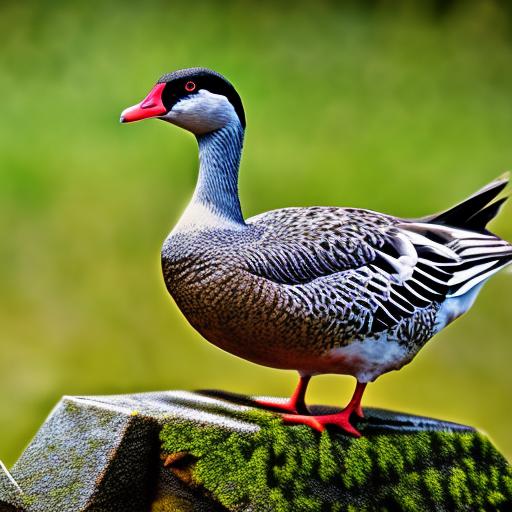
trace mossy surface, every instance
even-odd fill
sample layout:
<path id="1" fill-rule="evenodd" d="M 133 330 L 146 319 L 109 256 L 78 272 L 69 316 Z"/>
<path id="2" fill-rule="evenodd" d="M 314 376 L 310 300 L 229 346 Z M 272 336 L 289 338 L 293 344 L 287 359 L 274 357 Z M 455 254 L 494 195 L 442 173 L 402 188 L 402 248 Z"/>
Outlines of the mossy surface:
<path id="1" fill-rule="evenodd" d="M 403 511 L 435 510 L 442 511 L 484 511 L 512 509 L 512 469 L 487 438 L 476 432 L 426 431 L 414 432 L 369 432 L 358 440 L 334 431 L 318 433 L 305 426 L 284 426 L 277 416 L 261 411 L 240 412 L 240 418 L 257 423 L 261 429 L 253 433 L 234 432 L 217 426 L 202 426 L 197 423 L 177 418 L 164 425 L 160 435 L 163 453 L 189 452 L 195 460 L 192 469 L 193 485 L 201 488 L 230 511 L 252 510 L 280 512 L 289 511 L 368 511 L 372 510 Z"/>
<path id="2" fill-rule="evenodd" d="M 486 438 L 470 427 L 428 418 L 371 408 L 365 409 L 366 419 L 357 425 L 364 435 L 359 439 L 350 438 L 337 430 L 319 433 L 304 426 L 285 426 L 278 415 L 255 408 L 254 399 L 219 391 L 197 392 L 172 391 L 168 392 L 106 397 L 66 397 L 60 402 L 11 471 L 0 471 L 0 503 L 29 512 L 75 512 L 88 510 L 115 512 L 260 512 L 429 511 L 475 511 L 512 510 L 512 472 L 506 461 Z M 330 412 L 328 407 L 311 406 L 319 414 Z"/>

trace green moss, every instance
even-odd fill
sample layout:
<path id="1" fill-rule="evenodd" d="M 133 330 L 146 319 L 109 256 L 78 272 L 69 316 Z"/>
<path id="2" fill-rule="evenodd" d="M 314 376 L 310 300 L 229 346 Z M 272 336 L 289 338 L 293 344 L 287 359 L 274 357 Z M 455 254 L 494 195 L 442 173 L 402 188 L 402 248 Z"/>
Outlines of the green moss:
<path id="1" fill-rule="evenodd" d="M 91 451 L 95 451 L 99 449 L 105 444 L 105 440 L 95 438 L 87 439 L 87 443 Z"/>
<path id="2" fill-rule="evenodd" d="M 21 500 L 24 506 L 29 507 L 35 504 L 37 500 L 37 497 L 33 495 L 24 494 L 21 496 Z"/>
<path id="3" fill-rule="evenodd" d="M 402 475 L 398 483 L 392 487 L 392 493 L 396 504 L 399 510 L 406 512 L 415 512 L 421 510 L 430 510 L 429 504 L 430 496 L 424 492 L 424 487 L 422 483 L 424 476 L 419 472 L 413 471 Z"/>
<path id="4" fill-rule="evenodd" d="M 74 414 L 79 412 L 79 408 L 76 405 L 76 404 L 69 400 L 66 400 L 64 405 L 65 409 L 68 414 Z"/>
<path id="5" fill-rule="evenodd" d="M 61 502 L 65 500 L 69 503 L 74 503 L 78 501 L 79 493 L 81 486 L 80 482 L 74 482 L 70 484 L 70 485 L 53 489 L 49 491 L 51 497 L 58 502 Z"/>
<path id="6" fill-rule="evenodd" d="M 236 511 L 244 509 L 282 511 L 358 511 L 380 509 L 412 511 L 437 509 L 454 510 L 491 510 L 506 503 L 512 505 L 512 475 L 508 464 L 487 439 L 476 433 L 429 432 L 413 433 L 372 433 L 355 440 L 340 433 L 326 432 L 318 433 L 305 426 L 284 426 L 277 416 L 264 412 L 237 413 L 239 418 L 257 423 L 261 429 L 253 433 L 239 433 L 212 426 L 204 427 L 181 420 L 171 420 L 161 431 L 162 450 L 166 453 L 189 452 L 196 461 L 192 469 L 193 482 L 229 510 Z"/>
<path id="7" fill-rule="evenodd" d="M 373 440 L 376 444 L 374 452 L 376 465 L 380 470 L 382 477 L 392 476 L 393 477 L 397 477 L 403 473 L 404 467 L 404 461 L 400 447 L 396 445 L 394 437 L 378 436 Z"/>
<path id="8" fill-rule="evenodd" d="M 435 446 L 435 451 L 439 453 L 443 458 L 448 458 L 455 457 L 456 453 L 456 449 L 452 437 L 449 433 L 439 431 L 432 434 Z"/>
<path id="9" fill-rule="evenodd" d="M 426 491 L 432 501 L 436 505 L 441 505 L 444 501 L 443 482 L 443 476 L 440 471 L 434 468 L 427 468 L 424 473 L 423 480 L 425 485 Z"/>
<path id="10" fill-rule="evenodd" d="M 338 456 L 343 459 L 344 464 L 341 473 L 342 480 L 346 489 L 350 489 L 353 487 L 360 487 L 364 485 L 372 473 L 373 465 L 372 459 L 370 456 L 370 445 L 367 438 L 363 437 L 356 440 L 349 445 L 347 450 L 338 443 L 337 448 Z"/>
<path id="11" fill-rule="evenodd" d="M 331 438 L 327 432 L 323 432 L 320 437 L 319 448 L 319 464 L 318 473 L 323 482 L 329 482 L 335 475 L 339 473 L 339 468 L 334 457 L 333 446 Z"/>
<path id="12" fill-rule="evenodd" d="M 473 446 L 474 441 L 475 437 L 473 433 L 462 433 L 457 436 L 457 444 L 463 454 L 469 454 Z"/>
<path id="13" fill-rule="evenodd" d="M 508 476 L 503 476 L 502 478 L 503 486 L 506 490 L 506 494 L 508 495 L 512 495 L 512 478 Z"/>
<path id="14" fill-rule="evenodd" d="M 501 505 L 506 502 L 506 497 L 501 493 L 497 491 L 494 491 L 489 494 L 488 501 L 492 506 L 497 506 Z"/>
<path id="15" fill-rule="evenodd" d="M 464 470 L 459 467 L 455 467 L 451 469 L 449 478 L 448 489 L 451 496 L 457 509 L 463 509 L 472 503 L 470 492 L 466 484 L 467 480 Z"/>

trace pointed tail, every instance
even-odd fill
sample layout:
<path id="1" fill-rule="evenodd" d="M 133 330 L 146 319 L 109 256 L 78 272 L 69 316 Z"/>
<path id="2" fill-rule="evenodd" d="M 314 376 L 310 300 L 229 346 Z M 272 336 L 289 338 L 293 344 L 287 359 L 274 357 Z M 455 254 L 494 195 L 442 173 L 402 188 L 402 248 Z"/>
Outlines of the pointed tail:
<path id="1" fill-rule="evenodd" d="M 452 275 L 447 283 L 449 287 L 448 297 L 461 296 L 499 270 L 512 262 L 512 245 L 487 230 L 486 224 L 496 216 L 507 197 L 495 199 L 506 186 L 509 180 L 508 173 L 490 183 L 465 200 L 447 210 L 422 219 L 420 223 L 415 224 L 413 228 L 417 232 L 421 231 L 433 241 L 444 245 L 456 254 L 457 261 L 436 263 L 438 268 Z M 407 229 L 412 229 L 411 224 Z"/>
<path id="2" fill-rule="evenodd" d="M 509 174 L 508 172 L 479 190 L 468 198 L 445 211 L 433 215 L 423 220 L 431 223 L 444 225 L 477 232 L 487 233 L 486 224 L 498 214 L 501 207 L 508 197 L 506 197 L 493 201 L 507 185 L 509 180 Z"/>

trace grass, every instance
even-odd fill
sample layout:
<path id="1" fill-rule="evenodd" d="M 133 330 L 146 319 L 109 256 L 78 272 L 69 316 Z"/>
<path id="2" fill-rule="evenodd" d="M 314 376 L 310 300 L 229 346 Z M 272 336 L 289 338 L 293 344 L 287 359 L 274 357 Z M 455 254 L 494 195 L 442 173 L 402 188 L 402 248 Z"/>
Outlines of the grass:
<path id="1" fill-rule="evenodd" d="M 241 177 L 241 198 L 247 216 L 268 209 L 294 205 L 330 204 L 366 207 L 405 216 L 423 215 L 447 207 L 512 166 L 511 133 L 512 48 L 506 14 L 493 1 L 471 1 L 437 19 L 425 8 L 357 7 L 357 3 L 334 4 L 221 2 L 169 3 L 150 0 L 143 5 L 132 2 L 5 2 L 0 7 L 0 95 L 2 102 L 0 121 L 0 309 L 0 459 L 11 464 L 57 400 L 64 394 L 115 393 L 174 388 L 223 388 L 244 393 L 288 394 L 296 376 L 252 365 L 209 346 L 187 325 L 166 294 L 159 271 L 159 246 L 190 197 L 194 183 L 197 153 L 192 137 L 155 121 L 125 127 L 118 124 L 119 111 L 141 99 L 161 73 L 182 67 L 206 65 L 224 73 L 237 85 L 246 106 L 248 128 Z M 512 344 L 510 338 L 510 276 L 502 272 L 484 290 L 473 311 L 436 338 L 410 366 L 369 386 L 367 403 L 469 423 L 487 431 L 507 456 L 512 456 L 512 440 L 509 436 Z M 353 383 L 346 379 L 322 376 L 314 381 L 310 400 L 331 403 L 344 402 Z M 492 228 L 512 240 L 512 206 L 507 206 Z"/>

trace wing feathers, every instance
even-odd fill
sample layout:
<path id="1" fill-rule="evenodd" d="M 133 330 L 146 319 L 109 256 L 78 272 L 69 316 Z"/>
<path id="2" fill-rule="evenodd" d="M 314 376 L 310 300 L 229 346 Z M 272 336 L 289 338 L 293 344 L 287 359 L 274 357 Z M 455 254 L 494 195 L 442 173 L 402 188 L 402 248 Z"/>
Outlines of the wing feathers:
<path id="1" fill-rule="evenodd" d="M 333 318 L 343 317 L 349 326 L 352 321 L 374 333 L 396 327 L 406 319 L 418 314 L 435 314 L 436 309 L 446 298 L 462 295 L 512 260 L 512 246 L 488 232 L 466 229 L 473 217 L 476 225 L 497 211 L 502 204 L 501 200 L 488 204 L 505 186 L 505 180 L 499 180 L 483 189 L 459 206 L 449 211 L 451 216 L 465 217 L 467 224 L 447 225 L 427 219 L 416 221 L 401 220 L 365 210 L 313 208 L 278 210 L 264 214 L 249 222 L 263 234 L 257 241 L 243 249 L 247 271 L 285 287 L 293 298 L 314 314 L 322 315 L 326 312 Z M 450 215 L 437 217 L 446 220 Z"/>
<path id="2" fill-rule="evenodd" d="M 437 261 L 426 252 L 418 261 L 422 266 L 418 268 L 419 274 L 426 278 L 426 274 L 431 274 L 437 282 L 444 280 L 442 272 L 450 278 L 445 281 L 449 287 L 446 294 L 447 297 L 460 296 L 505 265 L 512 260 L 512 246 L 507 242 L 491 234 L 486 234 L 450 227 L 420 223 L 413 223 L 403 226 L 404 231 L 413 233 L 411 239 L 418 241 L 431 238 L 447 240 L 445 246 L 453 255 L 452 261 Z M 439 242 L 431 241 L 431 247 L 435 247 L 435 252 L 439 254 Z"/>

